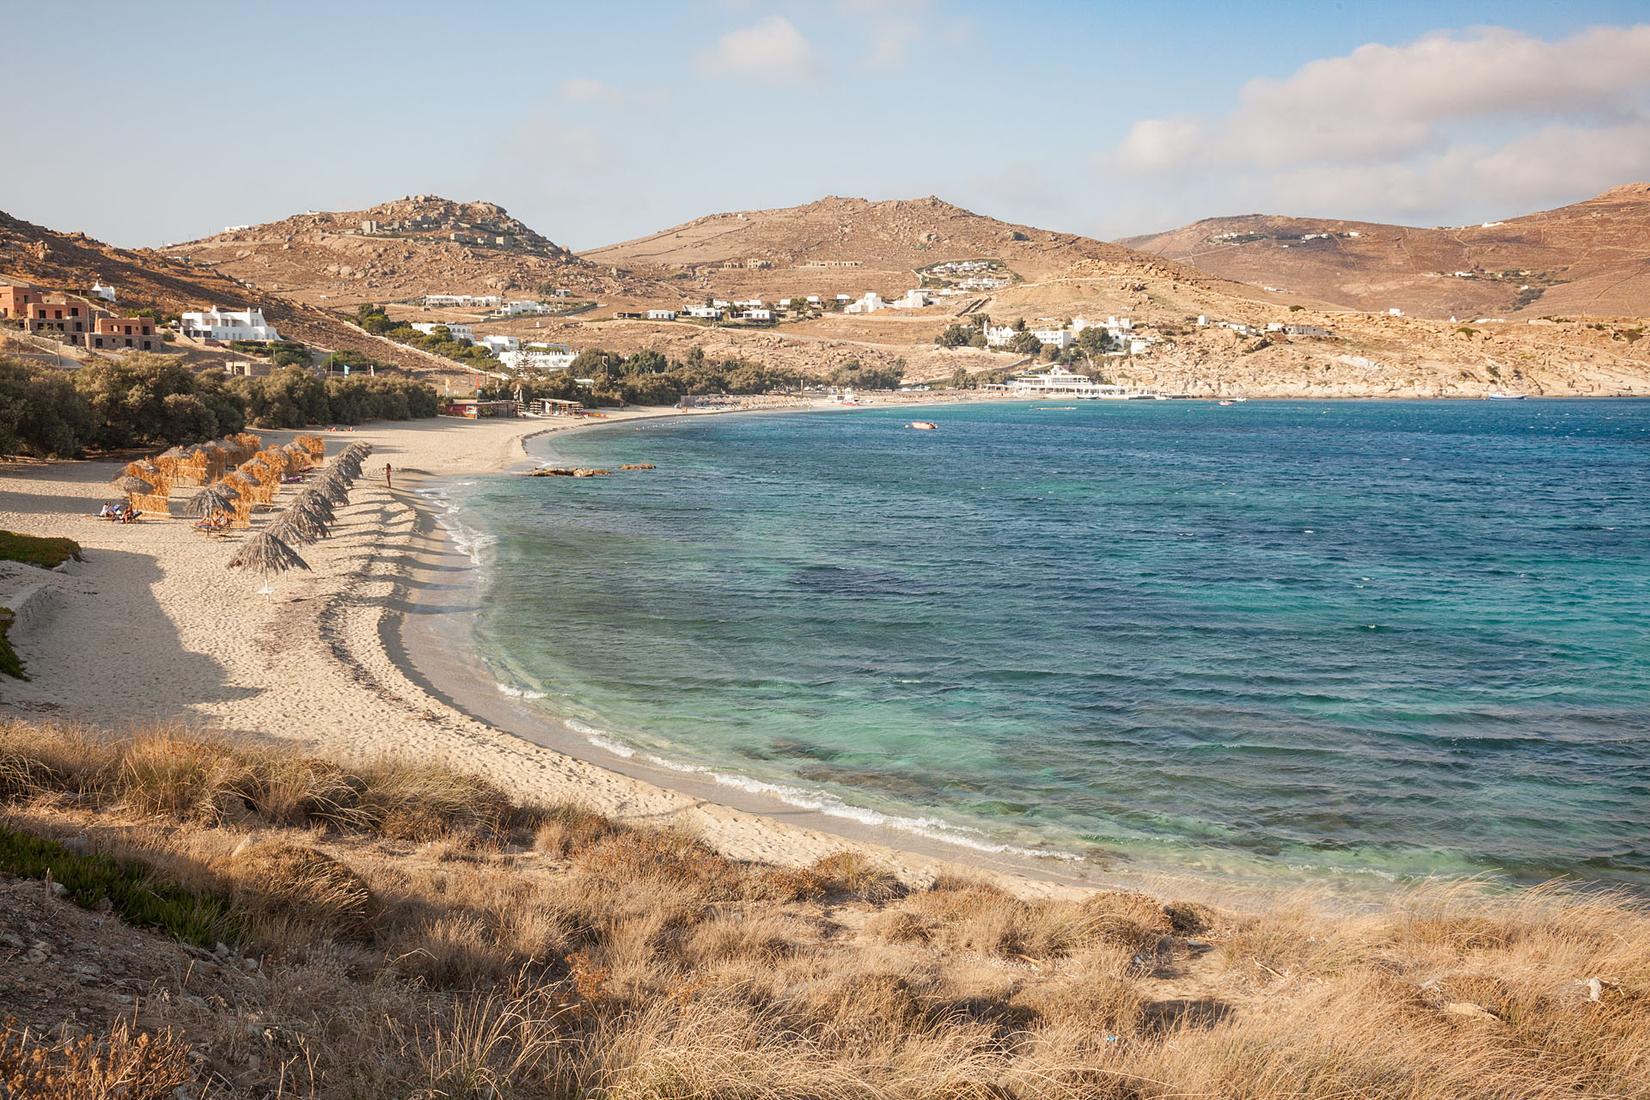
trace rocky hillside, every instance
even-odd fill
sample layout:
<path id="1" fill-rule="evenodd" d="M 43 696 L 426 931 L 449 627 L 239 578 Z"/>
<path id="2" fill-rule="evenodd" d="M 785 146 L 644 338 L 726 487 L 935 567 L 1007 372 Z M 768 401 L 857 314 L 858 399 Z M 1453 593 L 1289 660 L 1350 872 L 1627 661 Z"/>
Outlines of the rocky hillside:
<path id="1" fill-rule="evenodd" d="M 1346 308 L 1383 312 L 1393 307 L 1425 317 L 1470 319 L 1487 316 L 1650 316 L 1650 183 L 1633 183 L 1570 206 L 1475 226 L 1424 228 L 1351 221 L 1256 215 L 1207 219 L 1176 230 L 1123 240 L 1129 247 L 1191 264 L 1213 275 L 1281 290 L 1295 298 L 1316 300 Z"/>
<path id="2" fill-rule="evenodd" d="M 307 303 L 339 306 L 410 298 L 430 293 L 545 295 L 558 288 L 583 298 L 625 291 L 622 277 L 586 263 L 490 202 L 462 203 L 431 195 L 416 195 L 356 211 L 305 213 L 267 224 L 233 228 L 204 239 L 168 246 L 166 253 L 195 260 L 248 283 Z"/>

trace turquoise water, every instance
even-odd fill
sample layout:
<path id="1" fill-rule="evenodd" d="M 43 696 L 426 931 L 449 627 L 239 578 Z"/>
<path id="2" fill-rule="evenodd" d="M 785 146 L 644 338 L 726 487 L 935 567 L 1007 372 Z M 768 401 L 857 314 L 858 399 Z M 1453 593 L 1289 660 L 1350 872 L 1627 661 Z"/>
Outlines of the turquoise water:
<path id="1" fill-rule="evenodd" d="M 502 685 L 602 744 L 779 793 L 795 803 L 977 845 L 1159 868 L 1377 876 L 1489 873 L 1534 880 L 1562 874 L 1650 887 L 1650 402 L 1106 402 L 1059 409 L 1008 403 L 933 409 L 939 432 L 906 430 L 912 410 L 670 419 L 553 436 L 535 444 L 548 462 L 611 466 L 645 460 L 659 469 L 586 480 L 495 477 L 466 488 L 457 520 L 481 534 L 487 600 L 477 640 Z"/>

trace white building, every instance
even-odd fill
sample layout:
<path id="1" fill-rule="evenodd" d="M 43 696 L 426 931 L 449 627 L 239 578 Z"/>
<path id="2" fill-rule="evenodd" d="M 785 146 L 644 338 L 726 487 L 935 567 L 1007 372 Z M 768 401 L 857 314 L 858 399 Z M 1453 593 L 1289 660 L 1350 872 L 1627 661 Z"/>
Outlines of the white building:
<path id="1" fill-rule="evenodd" d="M 735 315 L 740 319 L 751 321 L 773 321 L 773 311 L 766 308 L 753 308 L 747 310 L 741 314 Z"/>
<path id="2" fill-rule="evenodd" d="M 89 294 L 94 297 L 113 304 L 116 300 L 116 292 L 113 287 L 103 284 L 99 277 L 90 289 Z"/>
<path id="3" fill-rule="evenodd" d="M 720 320 L 725 315 L 722 307 L 698 305 L 690 306 L 684 311 L 687 316 L 701 319 Z"/>
<path id="4" fill-rule="evenodd" d="M 552 307 L 548 303 L 534 300 L 516 300 L 504 302 L 499 308 L 498 313 L 503 316 L 542 315 L 552 312 Z"/>
<path id="5" fill-rule="evenodd" d="M 923 308 L 931 304 L 932 300 L 922 288 L 911 288 L 902 297 L 891 303 L 892 308 L 899 309 L 916 309 Z"/>
<path id="6" fill-rule="evenodd" d="M 677 316 L 676 311 L 667 309 L 650 309 L 645 312 L 646 319 L 654 321 L 674 321 Z"/>
<path id="7" fill-rule="evenodd" d="M 741 301 L 736 300 L 733 305 L 739 308 L 760 308 L 765 305 L 764 300 L 760 298 L 755 298 Z"/>
<path id="8" fill-rule="evenodd" d="M 712 307 L 721 310 L 727 309 L 733 304 L 727 300 L 719 299 L 713 299 L 711 303 Z"/>
<path id="9" fill-rule="evenodd" d="M 987 325 L 985 329 L 985 339 L 988 347 L 1000 348 L 1010 346 L 1018 332 L 1011 326 L 993 326 Z"/>
<path id="10" fill-rule="evenodd" d="M 519 350 L 521 345 L 519 337 L 503 334 L 486 334 L 473 342 L 489 349 L 502 358 L 503 353 Z"/>
<path id="11" fill-rule="evenodd" d="M 427 308 L 444 308 L 493 309 L 501 307 L 502 299 L 497 295 L 428 294 L 421 299 L 421 304 Z"/>
<path id="12" fill-rule="evenodd" d="M 1402 309 L 1397 307 L 1390 307 L 1387 312 L 1391 316 L 1396 317 L 1400 317 L 1404 315 Z"/>
<path id="13" fill-rule="evenodd" d="M 446 328 L 453 339 L 475 342 L 475 337 L 473 329 L 470 325 L 444 322 L 414 322 L 411 327 L 417 331 L 426 335 L 433 334 L 437 328 Z"/>
<path id="14" fill-rule="evenodd" d="M 180 329 L 183 336 L 198 339 L 209 339 L 221 341 L 278 341 L 280 337 L 276 329 L 265 321 L 260 309 L 225 310 L 214 306 L 202 311 L 185 312 L 181 316 Z"/>
<path id="15" fill-rule="evenodd" d="M 1052 345 L 1061 350 L 1068 348 L 1076 341 L 1072 332 L 1063 328 L 1042 328 L 1032 330 L 1032 334 L 1045 346 Z"/>
<path id="16" fill-rule="evenodd" d="M 1125 395 L 1121 386 L 1098 383 L 1083 375 L 1073 372 L 1057 364 L 1045 372 L 1022 375 L 1011 380 L 1004 387 L 1012 396 L 1023 397 L 1056 396 L 1095 399 L 1118 399 Z"/>
<path id="17" fill-rule="evenodd" d="M 852 314 L 873 313 L 887 307 L 888 303 L 881 299 L 875 291 L 867 293 L 859 299 L 851 302 L 844 307 L 844 312 Z"/>
<path id="18" fill-rule="evenodd" d="M 819 295 L 808 295 L 806 301 L 811 305 L 822 305 L 822 300 Z"/>
<path id="19" fill-rule="evenodd" d="M 509 369 L 518 370 L 558 371 L 567 369 L 577 356 L 568 345 L 533 343 L 524 348 L 501 351 L 498 356 L 501 363 Z"/>

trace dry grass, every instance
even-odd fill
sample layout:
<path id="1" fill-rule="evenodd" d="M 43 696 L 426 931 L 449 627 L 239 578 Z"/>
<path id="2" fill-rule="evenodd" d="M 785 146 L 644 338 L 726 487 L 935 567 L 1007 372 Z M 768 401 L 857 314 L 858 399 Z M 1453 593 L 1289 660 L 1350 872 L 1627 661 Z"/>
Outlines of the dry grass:
<path id="1" fill-rule="evenodd" d="M 1650 1096 L 1650 916 L 1634 898 L 1551 888 L 1502 894 L 1466 887 L 1399 894 L 1381 911 L 1339 915 L 1304 897 L 1241 913 L 1114 890 L 1075 902 L 1021 899 L 986 879 L 948 877 L 913 892 L 858 854 L 842 853 L 797 870 L 733 863 L 687 832 L 626 826 L 574 805 L 522 810 L 474 779 L 408 766 L 356 769 L 161 733 L 104 748 L 83 733 L 0 726 L 0 790 L 16 827 L 74 828 L 174 879 L 220 885 L 245 928 L 270 951 L 259 989 L 221 1020 L 191 1020 L 188 1039 L 225 1073 L 225 1095 L 389 1100 L 407 1097 L 800 1098 L 1009 1098 L 1384 1097 L 1401 1100 Z"/>
<path id="2" fill-rule="evenodd" d="M 122 1018 L 101 1040 L 90 1036 L 49 1040 L 16 1028 L 10 1020 L 0 1026 L 0 1095 L 25 1100 L 173 1100 L 177 1092 L 195 1080 L 189 1064 L 187 1046 L 170 1034 L 157 1035 L 136 1031 Z"/>

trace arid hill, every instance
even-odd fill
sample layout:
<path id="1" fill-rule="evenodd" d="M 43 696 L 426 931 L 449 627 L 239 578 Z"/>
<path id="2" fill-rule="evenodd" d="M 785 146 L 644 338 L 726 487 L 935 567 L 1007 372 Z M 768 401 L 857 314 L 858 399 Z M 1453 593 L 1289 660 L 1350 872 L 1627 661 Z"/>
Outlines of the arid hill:
<path id="1" fill-rule="evenodd" d="M 581 298 L 624 291 L 624 283 L 612 273 L 585 262 L 490 202 L 462 203 L 431 195 L 414 195 L 358 211 L 305 213 L 267 224 L 234 228 L 204 239 L 167 246 L 167 253 L 201 262 L 251 284 L 307 303 L 337 306 L 405 299 L 431 293 L 547 295 L 558 288 Z"/>
<path id="2" fill-rule="evenodd" d="M 1195 265 L 1210 274 L 1280 290 L 1289 295 L 1359 310 L 1384 311 L 1394 307 L 1419 316 L 1468 319 L 1487 316 L 1644 316 L 1650 313 L 1650 183 L 1620 185 L 1586 202 L 1476 226 L 1423 228 L 1352 221 L 1255 215 L 1207 219 L 1167 232 L 1124 239 L 1129 247 Z"/>
<path id="3" fill-rule="evenodd" d="M 232 308 L 258 306 L 284 336 L 326 350 L 353 349 L 413 371 L 426 372 L 436 365 L 429 357 L 369 336 L 328 313 L 264 291 L 212 267 L 150 249 L 128 250 L 112 246 L 79 233 L 65 233 L 39 226 L 0 212 L 0 281 L 28 282 L 49 289 L 84 294 L 98 278 L 117 289 L 119 306 L 130 309 L 152 307 L 169 314 L 216 305 Z"/>
<path id="4" fill-rule="evenodd" d="M 775 294 L 860 293 L 873 289 L 887 297 L 917 284 L 917 273 L 950 261 L 996 260 L 997 267 L 976 273 L 979 278 L 1038 279 L 1084 259 L 1151 262 L 1123 247 L 1072 234 L 1007 223 L 969 211 L 935 197 L 882 201 L 830 196 L 801 206 L 708 215 L 646 237 L 585 252 L 584 259 L 677 280 L 684 294 L 769 290 Z"/>

